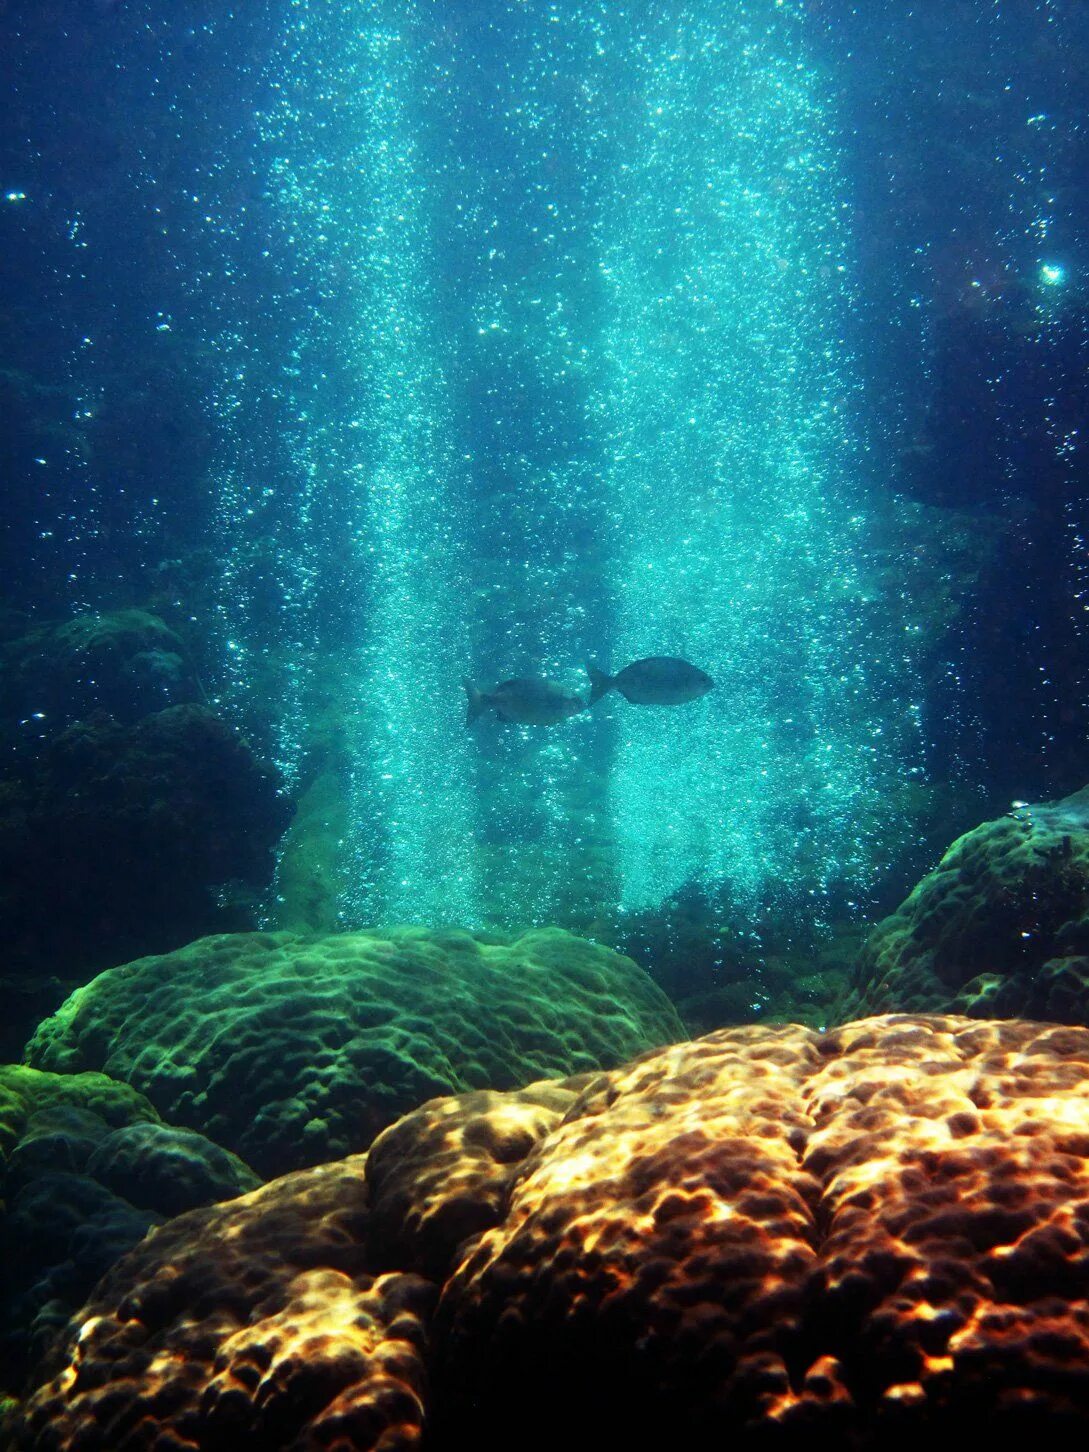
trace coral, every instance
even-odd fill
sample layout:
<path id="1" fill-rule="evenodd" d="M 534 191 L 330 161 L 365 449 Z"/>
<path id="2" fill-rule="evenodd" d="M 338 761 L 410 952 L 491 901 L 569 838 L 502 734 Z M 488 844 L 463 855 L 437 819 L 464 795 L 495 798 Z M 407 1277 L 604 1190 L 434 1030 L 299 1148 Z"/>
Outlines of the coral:
<path id="1" fill-rule="evenodd" d="M 231 1203 L 178 1217 L 134 1250 L 103 1280 L 46 1369 L 52 1377 L 19 1413 L 13 1437 L 24 1449 L 80 1448 L 87 1452 L 166 1448 L 331 1448 L 401 1452 L 417 1446 L 423 1418 L 423 1330 L 435 1294 L 429 1283 L 413 1275 L 369 1275 L 365 1266 L 366 1215 L 362 1160 L 349 1159 L 337 1165 L 297 1173 Z"/>
<path id="2" fill-rule="evenodd" d="M 400 1120 L 376 1139 L 367 1157 L 366 1176 L 371 1202 L 372 1261 L 379 1267 L 413 1270 L 441 1282 L 449 1271 L 454 1254 L 463 1241 L 499 1223 L 505 1214 L 511 1186 L 528 1154 L 561 1122 L 592 1075 L 538 1082 L 512 1092 L 480 1091 L 432 1101 Z"/>
<path id="3" fill-rule="evenodd" d="M 1029 1016 L 1071 1023 L 1089 1022 L 1089 992 L 1082 955 L 1089 950 L 1089 792 L 1088 788 L 1059 802 L 1023 808 L 969 832 L 950 847 L 935 870 L 923 879 L 897 911 L 874 929 L 855 965 L 851 987 L 837 1009 L 841 1019 L 883 1011 L 954 1011 L 980 1016 Z"/>
<path id="4" fill-rule="evenodd" d="M 149 1102 L 131 1087 L 94 1072 L 62 1076 L 46 1073 L 21 1065 L 0 1065 L 0 1164 L 5 1164 L 21 1138 L 32 1115 L 55 1108 L 73 1106 L 93 1114 L 107 1127 L 114 1128 L 136 1122 L 155 1122 L 159 1117 Z"/>
<path id="5" fill-rule="evenodd" d="M 397 1117 L 439 1094 L 478 1088 L 511 1088 L 529 1081 L 610 1067 L 641 1051 L 685 1034 L 666 997 L 632 961 L 555 929 L 534 930 L 509 943 L 479 941 L 466 932 L 405 928 L 325 937 L 280 934 L 224 935 L 203 939 L 171 954 L 143 959 L 106 972 L 75 993 L 38 1031 L 27 1048 L 29 1063 L 60 1072 L 99 1068 L 143 1091 L 167 1119 L 201 1130 L 269 1175 L 359 1150 Z"/>
<path id="6" fill-rule="evenodd" d="M 424 1425 L 430 1452 L 528 1452 L 842 1446 L 857 1452 L 905 1452 L 922 1444 L 947 1452 L 980 1435 L 1076 1446 L 1089 1422 L 1089 1032 L 1057 1025 L 889 1015 L 821 1034 L 803 1027 L 726 1029 L 581 1081 L 435 1101 L 399 1122 L 363 1156 L 291 1175 L 237 1201 L 175 1219 L 131 1251 L 100 1283 L 40 1369 L 35 1390 L 9 1420 L 17 1452 L 118 1452 L 147 1448 L 414 1448 Z"/>
<path id="7" fill-rule="evenodd" d="M 86 1173 L 113 1193 L 138 1206 L 147 1207 L 166 1218 L 243 1193 L 259 1185 L 259 1179 L 242 1160 L 195 1131 L 159 1123 L 136 1123 L 112 1131 L 98 1144 L 87 1163 Z"/>
<path id="8" fill-rule="evenodd" d="M 796 1317 L 797 1282 L 812 1258 L 813 1214 L 819 1188 L 799 1163 L 810 1123 L 803 1097 L 804 1080 L 821 1063 L 815 1035 L 803 1030 L 738 1029 L 668 1050 L 591 1085 L 584 1098 L 521 1168 L 503 1222 L 470 1248 L 446 1287 L 440 1313 L 439 1382 L 447 1440 L 456 1447 L 469 1402 L 481 1398 L 489 1404 L 476 1446 L 492 1446 L 498 1423 L 528 1391 L 519 1368 L 548 1363 L 552 1373 L 549 1410 L 536 1413 L 537 1426 L 528 1445 L 543 1445 L 560 1431 L 556 1417 L 576 1430 L 576 1445 L 626 1445 L 639 1424 L 652 1425 L 656 1399 L 678 1408 L 718 1397 L 740 1405 L 750 1382 L 767 1380 L 769 1329 L 788 1329 Z M 623 1407 L 593 1389 L 611 1385 L 626 1387 Z M 595 1400 L 613 1428 L 591 1424 Z M 684 1416 L 677 1415 L 672 1444 L 683 1441 Z"/>
<path id="9" fill-rule="evenodd" d="M 0 1190 L 5 1208 L 0 1224 L 0 1341 L 9 1387 L 22 1373 L 27 1355 L 44 1346 L 89 1292 L 97 1279 L 154 1226 L 175 1213 L 238 1195 L 260 1183 L 245 1164 L 194 1132 L 163 1124 L 148 1101 L 131 1088 L 94 1073 L 60 1076 L 12 1065 L 0 1067 Z"/>
<path id="10" fill-rule="evenodd" d="M 238 734 L 201 705 L 180 705 L 155 713 L 128 727 L 101 716 L 75 725 L 48 741 L 26 770 L 0 785 L 0 918 L 11 946 L 6 967 L 38 975 L 53 971 L 71 978 L 143 952 L 166 950 L 204 932 L 252 925 L 244 890 L 255 891 L 269 882 L 274 865 L 272 850 L 291 815 L 291 804 L 279 791 L 275 775 L 259 763 Z"/>
<path id="11" fill-rule="evenodd" d="M 468 1246 L 443 1292 L 435 1327 L 436 1447 L 503 1448 L 521 1416 L 519 1445 L 527 1449 L 747 1445 L 907 1448 L 925 1440 L 945 1448 L 982 1426 L 1027 1434 L 1082 1435 L 1089 1416 L 1089 1218 L 1089 1032 L 1034 1024 L 894 1017 L 853 1024 L 824 1036 L 802 1029 L 730 1029 L 659 1053 L 592 1083 L 561 1124 L 535 1146 L 512 1184 L 505 1219 Z"/>

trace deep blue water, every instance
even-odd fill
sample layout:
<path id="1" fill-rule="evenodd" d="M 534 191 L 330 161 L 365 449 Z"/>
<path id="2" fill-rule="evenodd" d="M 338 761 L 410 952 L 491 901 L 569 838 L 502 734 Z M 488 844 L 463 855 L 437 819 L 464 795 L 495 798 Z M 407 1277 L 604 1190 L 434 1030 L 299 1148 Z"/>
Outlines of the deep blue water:
<path id="1" fill-rule="evenodd" d="M 1086 627 L 1087 95 L 1089 16 L 1071 0 L 925 5 L 754 0 L 662 6 L 528 3 L 217 6 L 45 3 L 0 13 L 12 77 L 0 126 L 0 259 L 5 397 L 3 587 L 10 634 L 74 614 L 150 604 L 183 637 L 205 699 L 274 762 L 301 809 L 263 919 L 320 927 L 409 918 L 503 928 L 547 920 L 609 935 L 621 917 L 696 899 L 729 935 L 826 929 L 894 903 L 955 831 L 1018 800 L 1056 796 L 1082 786 L 1089 685 Z M 587 656 L 612 666 L 649 653 L 687 655 L 716 676 L 713 696 L 673 713 L 608 704 L 557 729 L 462 727 L 461 682 L 541 673 L 580 687 Z M 6 726 L 13 761 L 86 707 Z"/>

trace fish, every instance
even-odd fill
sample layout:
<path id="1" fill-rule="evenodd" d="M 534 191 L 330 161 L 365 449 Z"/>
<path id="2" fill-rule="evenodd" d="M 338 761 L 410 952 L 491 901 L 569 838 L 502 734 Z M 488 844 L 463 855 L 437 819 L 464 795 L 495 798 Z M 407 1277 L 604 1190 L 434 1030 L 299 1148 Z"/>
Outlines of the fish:
<path id="1" fill-rule="evenodd" d="M 551 681 L 535 678 L 518 678 L 502 682 L 491 692 L 481 691 L 466 677 L 462 683 L 467 696 L 466 728 L 470 727 L 486 710 L 493 709 L 503 720 L 530 725 L 548 725 L 555 724 L 586 709 L 587 702 Z"/>
<path id="2" fill-rule="evenodd" d="M 651 657 L 635 661 L 611 677 L 588 661 L 586 667 L 591 683 L 589 705 L 593 704 L 615 688 L 631 703 L 642 705 L 678 705 L 699 699 L 715 686 L 710 676 L 686 660 L 673 657 Z"/>

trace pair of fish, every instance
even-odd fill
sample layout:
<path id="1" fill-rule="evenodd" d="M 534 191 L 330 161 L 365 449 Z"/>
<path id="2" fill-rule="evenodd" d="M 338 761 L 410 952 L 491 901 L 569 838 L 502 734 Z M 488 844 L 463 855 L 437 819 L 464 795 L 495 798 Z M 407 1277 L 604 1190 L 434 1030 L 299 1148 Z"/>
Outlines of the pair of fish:
<path id="1" fill-rule="evenodd" d="M 521 678 L 503 682 L 490 692 L 481 692 L 468 678 L 462 681 L 468 700 L 466 727 L 470 726 L 485 711 L 492 709 L 503 719 L 521 724 L 540 725 L 554 724 L 587 709 L 612 690 L 616 690 L 634 705 L 678 705 L 700 698 L 713 688 L 714 682 L 707 674 L 683 659 L 671 657 L 651 657 L 631 663 L 613 677 L 587 663 L 590 680 L 589 700 L 573 694 L 553 682 L 534 678 Z"/>

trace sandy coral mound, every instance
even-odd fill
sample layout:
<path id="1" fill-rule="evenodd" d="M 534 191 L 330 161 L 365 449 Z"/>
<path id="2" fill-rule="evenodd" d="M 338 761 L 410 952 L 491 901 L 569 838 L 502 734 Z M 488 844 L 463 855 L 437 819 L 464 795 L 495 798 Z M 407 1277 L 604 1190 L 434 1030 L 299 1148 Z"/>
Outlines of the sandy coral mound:
<path id="1" fill-rule="evenodd" d="M 851 986 L 838 1010 L 841 1020 L 879 1012 L 957 1012 L 979 1017 L 1027 1017 L 1069 1023 L 1089 1023 L 1089 787 L 1056 803 L 1018 808 L 1006 816 L 984 824 L 958 839 L 894 914 L 876 926 L 857 960 Z"/>
<path id="2" fill-rule="evenodd" d="M 893 1017 L 863 1022 L 823 1036 L 807 1030 L 727 1030 L 656 1055 L 596 1083 L 525 1162 L 502 1222 L 471 1246 L 445 1288 L 436 1327 L 439 1447 L 500 1448 L 519 1407 L 535 1406 L 521 1447 L 620 1447 L 801 1446 L 832 1436 L 853 1447 L 949 1446 L 992 1417 L 1017 1430 L 1085 1431 L 1089 1410 L 1089 1032 L 1043 1025 Z M 548 1366 L 547 1390 L 535 1369 Z"/>
<path id="3" fill-rule="evenodd" d="M 434 1290 L 420 1278 L 394 1274 L 375 1278 L 365 1271 L 365 1191 L 362 1161 L 349 1159 L 337 1165 L 297 1173 L 224 1206 L 179 1216 L 136 1248 L 100 1285 L 55 1355 L 51 1378 L 28 1402 L 10 1430 L 15 1446 L 45 1452 L 78 1447 L 83 1452 L 134 1452 L 155 1448 L 337 1448 L 395 1452 L 417 1446 L 422 1417 L 422 1332 Z"/>
<path id="4" fill-rule="evenodd" d="M 481 942 L 466 932 L 406 928 L 323 937 L 270 934 L 221 935 L 105 972 L 75 994 L 38 1030 L 26 1053 L 33 1066 L 64 1072 L 95 1068 L 136 1086 L 168 1120 L 199 1129 L 269 1175 L 363 1149 L 381 1129 L 434 1096 L 486 1088 L 509 1089 L 536 1080 L 611 1067 L 653 1046 L 685 1036 L 683 1027 L 665 996 L 631 960 L 553 928 L 532 931 L 510 943 Z"/>

